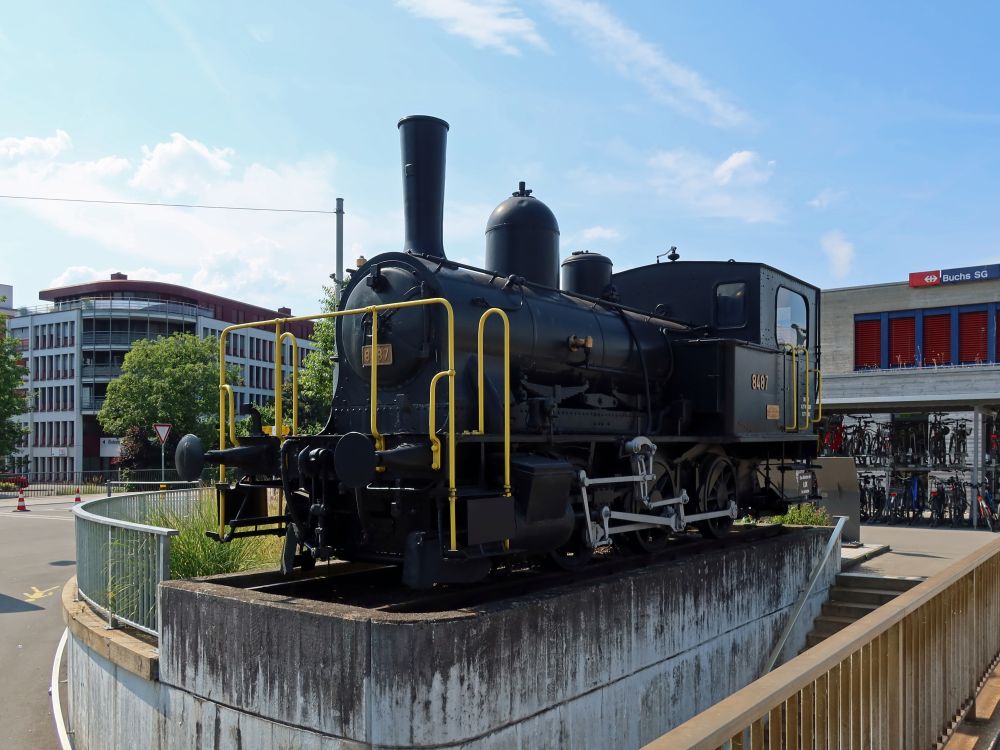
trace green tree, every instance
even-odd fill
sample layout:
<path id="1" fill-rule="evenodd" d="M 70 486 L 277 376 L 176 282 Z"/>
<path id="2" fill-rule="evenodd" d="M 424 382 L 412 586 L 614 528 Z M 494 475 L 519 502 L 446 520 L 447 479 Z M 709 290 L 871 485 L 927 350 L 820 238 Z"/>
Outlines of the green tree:
<path id="1" fill-rule="evenodd" d="M 305 357 L 299 380 L 300 421 L 300 432 L 309 433 L 318 432 L 325 424 L 330 412 L 333 384 L 333 357 L 336 352 L 335 337 L 336 324 L 334 319 L 323 319 L 315 322 L 312 341 L 317 348 Z M 323 286 L 323 296 L 320 301 L 322 312 L 336 312 L 335 288 L 331 286 Z"/>
<path id="2" fill-rule="evenodd" d="M 0 465 L 6 464 L 25 431 L 19 423 L 14 421 L 14 417 L 28 411 L 28 399 L 22 380 L 27 373 L 27 368 L 22 364 L 23 358 L 18 349 L 19 341 L 7 335 L 4 321 L 0 317 Z"/>
<path id="3" fill-rule="evenodd" d="M 216 339 L 201 339 L 191 334 L 176 334 L 169 337 L 138 341 L 124 359 L 121 376 L 109 383 L 105 402 L 98 415 L 98 420 L 105 432 L 125 438 L 137 443 L 152 436 L 152 423 L 163 422 L 172 424 L 172 437 L 176 438 L 186 433 L 197 434 L 208 447 L 217 443 L 218 417 L 218 347 Z M 122 447 L 135 454 L 138 463 L 147 460 L 147 454 L 135 445 Z M 237 379 L 231 372 L 229 382 L 235 383 Z"/>

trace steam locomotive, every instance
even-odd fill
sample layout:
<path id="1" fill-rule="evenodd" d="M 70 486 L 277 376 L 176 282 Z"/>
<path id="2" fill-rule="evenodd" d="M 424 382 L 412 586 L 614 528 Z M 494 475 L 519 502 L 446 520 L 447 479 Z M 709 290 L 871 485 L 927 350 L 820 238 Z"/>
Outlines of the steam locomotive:
<path id="1" fill-rule="evenodd" d="M 335 315 L 338 355 L 329 421 L 319 435 L 270 436 L 258 429 L 234 447 L 205 452 L 195 436 L 184 437 L 175 457 L 181 475 L 194 479 L 206 462 L 238 468 L 239 481 L 219 484 L 220 541 L 282 529 L 286 535 L 284 570 L 334 558 L 401 564 L 403 581 L 413 587 L 480 580 L 498 566 L 543 559 L 571 569 L 605 549 L 653 551 L 692 525 L 710 538 L 724 534 L 739 515 L 787 505 L 783 475 L 816 455 L 814 424 L 820 417 L 819 289 L 760 262 L 680 262 L 674 249 L 666 261 L 615 273 L 607 256 L 576 251 L 560 263 L 558 223 L 551 210 L 523 184 L 493 211 L 486 225 L 485 269 L 448 260 L 442 241 L 447 122 L 430 116 L 410 116 L 400 122 L 405 224 L 404 250 L 377 255 L 352 272 Z M 267 514 L 266 489 L 279 488 L 285 505 L 281 515 Z"/>

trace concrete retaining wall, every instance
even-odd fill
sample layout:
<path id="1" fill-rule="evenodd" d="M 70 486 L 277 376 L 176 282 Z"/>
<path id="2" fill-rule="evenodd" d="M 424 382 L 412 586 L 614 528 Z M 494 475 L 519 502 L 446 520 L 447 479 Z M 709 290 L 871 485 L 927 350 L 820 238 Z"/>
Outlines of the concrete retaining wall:
<path id="1" fill-rule="evenodd" d="M 829 531 L 803 530 L 771 540 L 652 567 L 598 583 L 579 584 L 471 610 L 428 615 L 384 613 L 241 590 L 206 582 L 169 582 L 162 587 L 163 624 L 158 683 L 123 674 L 80 642 L 70 642 L 70 665 L 77 747 L 231 748 L 576 747 L 638 747 L 756 678 L 797 596 L 825 545 Z M 839 551 L 827 566 L 786 651 L 797 654 L 839 568 Z"/>

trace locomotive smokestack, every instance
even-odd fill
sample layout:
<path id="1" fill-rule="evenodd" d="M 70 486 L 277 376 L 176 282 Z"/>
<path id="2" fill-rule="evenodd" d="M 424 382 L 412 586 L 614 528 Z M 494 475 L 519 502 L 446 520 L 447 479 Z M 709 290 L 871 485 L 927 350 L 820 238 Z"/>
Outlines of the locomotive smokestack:
<path id="1" fill-rule="evenodd" d="M 445 121 L 431 116 L 416 115 L 403 118 L 398 123 L 401 145 L 404 200 L 404 250 L 445 257 L 442 238 L 443 230 L 443 211 L 447 133 L 450 126 Z"/>

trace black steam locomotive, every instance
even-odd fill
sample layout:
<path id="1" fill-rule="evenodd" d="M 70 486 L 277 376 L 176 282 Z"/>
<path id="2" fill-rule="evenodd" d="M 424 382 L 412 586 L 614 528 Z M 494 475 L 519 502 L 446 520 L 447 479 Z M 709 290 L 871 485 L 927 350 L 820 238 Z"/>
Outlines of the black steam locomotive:
<path id="1" fill-rule="evenodd" d="M 273 437 L 258 433 L 234 447 L 205 453 L 192 435 L 177 448 L 177 467 L 188 476 L 197 476 L 205 461 L 239 468 L 244 475 L 234 484 L 219 484 L 220 541 L 258 533 L 268 521 L 286 529 L 285 570 L 332 558 L 400 563 L 404 581 L 413 586 L 478 580 L 506 562 L 546 557 L 564 567 L 582 565 L 600 549 L 653 551 L 691 524 L 710 537 L 725 533 L 738 515 L 787 504 L 780 477 L 816 456 L 815 422 L 819 417 L 819 289 L 762 263 L 680 261 L 673 250 L 668 261 L 613 274 L 611 260 L 597 253 L 573 253 L 559 264 L 559 228 L 553 213 L 522 184 L 492 212 L 487 224 L 485 270 L 447 260 L 442 243 L 446 121 L 416 115 L 400 121 L 405 218 L 404 251 L 379 254 L 353 271 L 336 315 L 339 358 L 329 420 L 320 434 Z M 280 517 L 267 515 L 266 488 L 281 488 L 285 509 Z"/>

